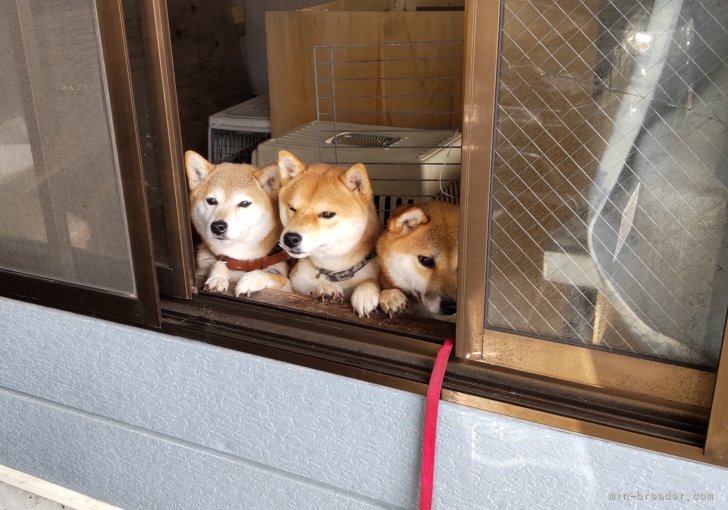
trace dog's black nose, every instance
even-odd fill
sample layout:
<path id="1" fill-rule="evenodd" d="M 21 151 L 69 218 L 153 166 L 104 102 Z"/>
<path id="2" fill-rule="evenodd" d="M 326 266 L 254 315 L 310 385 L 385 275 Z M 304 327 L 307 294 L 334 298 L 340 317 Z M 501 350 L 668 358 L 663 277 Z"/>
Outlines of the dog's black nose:
<path id="1" fill-rule="evenodd" d="M 224 221 L 218 220 L 220 221 L 215 221 L 211 223 L 210 228 L 213 234 L 218 235 L 220 235 L 226 232 L 228 226 L 226 222 Z"/>
<path id="2" fill-rule="evenodd" d="M 288 247 L 293 248 L 297 246 L 301 243 L 302 239 L 301 235 L 297 233 L 286 233 L 283 237 L 284 244 Z"/>
<path id="3" fill-rule="evenodd" d="M 445 315 L 452 315 L 456 313 L 457 309 L 457 305 L 455 300 L 450 298 L 444 298 L 441 300 L 440 307 L 441 313 Z"/>

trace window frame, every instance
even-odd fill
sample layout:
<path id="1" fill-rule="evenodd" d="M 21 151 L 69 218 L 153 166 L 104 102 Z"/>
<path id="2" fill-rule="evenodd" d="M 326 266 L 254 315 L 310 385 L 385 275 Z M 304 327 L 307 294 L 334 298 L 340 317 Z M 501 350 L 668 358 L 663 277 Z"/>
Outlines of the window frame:
<path id="1" fill-rule="evenodd" d="M 189 221 L 185 178 L 181 162 L 181 148 L 166 0 L 139 0 L 147 57 L 153 69 L 152 86 L 157 107 L 154 124 L 163 148 L 160 156 L 167 225 L 171 239 L 172 265 L 164 270 L 172 287 L 157 288 L 144 191 L 122 12 L 121 1 L 97 0 L 105 61 L 117 78 L 114 88 L 122 88 L 113 106 L 115 128 L 127 131 L 124 141 L 130 167 L 124 166 L 124 190 L 126 213 L 137 218 L 130 228 L 135 258 L 135 277 L 152 290 L 152 295 L 135 301 L 136 316 L 121 307 L 115 295 L 23 275 L 0 274 L 0 283 L 15 281 L 11 296 L 35 300 L 42 290 L 51 289 L 41 303 L 106 318 L 154 325 L 153 317 L 161 318 L 161 332 L 327 371 L 424 395 L 435 355 L 443 339 L 440 335 L 389 331 L 344 318 L 331 319 L 312 313 L 260 301 L 196 294 Z M 488 202 L 481 197 L 490 191 L 490 172 L 474 171 L 492 166 L 501 12 L 501 0 L 468 0 L 466 4 L 466 53 L 464 89 L 463 160 L 460 245 L 459 310 L 456 336 L 457 356 L 449 363 L 442 396 L 445 400 L 533 422 L 713 464 L 728 466 L 728 402 L 728 348 L 722 351 L 711 408 L 699 407 L 652 396 L 648 398 L 626 391 L 602 388 L 584 381 L 564 379 L 553 373 L 476 360 L 473 340 L 482 335 L 486 262 Z M 23 291 L 23 287 L 34 287 L 32 292 Z M 141 249 L 134 239 L 146 244 Z"/>
<path id="2" fill-rule="evenodd" d="M 102 59 L 106 75 L 105 85 L 107 90 L 115 141 L 131 257 L 132 268 L 136 289 L 136 296 L 128 296 L 99 289 L 8 270 L 0 270 L 0 287 L 3 295 L 98 317 L 155 327 L 159 327 L 161 319 L 148 218 L 140 151 L 129 66 L 121 0 L 96 0 L 95 4 Z"/>
<path id="3" fill-rule="evenodd" d="M 131 0 L 137 3 L 138 14 L 141 19 L 142 44 L 144 48 L 146 69 L 149 77 L 153 115 L 152 124 L 158 146 L 156 164 L 159 171 L 168 243 L 169 267 L 157 266 L 161 294 L 184 299 L 191 299 L 196 290 L 192 230 L 187 201 L 187 184 L 183 162 L 183 148 L 170 33 L 167 0 L 150 1 L 144 0 Z"/>
<path id="4" fill-rule="evenodd" d="M 633 357 L 486 328 L 483 323 L 485 304 L 489 230 L 490 200 L 483 200 L 484 195 L 490 197 L 495 139 L 501 32 L 503 21 L 503 0 L 470 0 L 467 7 L 466 68 L 461 184 L 461 228 L 459 262 L 459 304 L 456 355 L 489 366 L 496 366 L 619 393 L 631 394 L 637 399 L 657 399 L 662 405 L 678 407 L 692 402 L 710 413 L 707 434 L 698 459 L 710 462 L 726 462 L 728 455 L 728 355 L 723 347 L 717 373 Z M 552 424 L 560 422 L 556 417 L 545 417 L 545 423 Z M 728 340 L 728 320 L 723 335 L 723 346 Z M 606 370 L 598 379 L 593 366 Z M 482 106 L 488 104 L 495 106 L 490 112 Z M 650 441 L 646 438 L 638 446 L 646 445 Z M 489 343 L 493 348 L 484 348 Z"/>
<path id="5" fill-rule="evenodd" d="M 715 387 L 704 450 L 706 457 L 720 462 L 728 466 L 728 347 L 728 317 L 724 328 L 723 343 L 716 378 Z"/>

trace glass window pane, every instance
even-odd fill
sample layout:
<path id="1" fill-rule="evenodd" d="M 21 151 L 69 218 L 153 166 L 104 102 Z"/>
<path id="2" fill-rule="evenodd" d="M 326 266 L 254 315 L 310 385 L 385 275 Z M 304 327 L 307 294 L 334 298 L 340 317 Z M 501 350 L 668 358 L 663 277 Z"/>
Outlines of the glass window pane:
<path id="1" fill-rule="evenodd" d="M 505 0 L 493 193 L 486 326 L 664 360 L 710 367 L 716 366 L 728 304 L 728 3 L 721 0 L 587 0 L 545 1 Z"/>
<path id="2" fill-rule="evenodd" d="M 0 212 L 0 264 L 2 268 L 131 295 L 135 290 L 114 138 L 105 83 L 107 79 L 103 65 L 94 1 L 74 0 L 53 4 L 40 0 L 0 0 L 0 67 L 3 71 L 0 101 Z"/>

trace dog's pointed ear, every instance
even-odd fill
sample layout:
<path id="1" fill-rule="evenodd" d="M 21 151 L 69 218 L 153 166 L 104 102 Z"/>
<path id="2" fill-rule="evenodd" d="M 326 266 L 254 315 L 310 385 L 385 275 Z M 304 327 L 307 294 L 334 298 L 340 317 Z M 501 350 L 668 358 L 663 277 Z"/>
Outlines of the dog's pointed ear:
<path id="1" fill-rule="evenodd" d="M 396 210 L 387 222 L 387 228 L 388 232 L 400 235 L 410 233 L 420 225 L 427 224 L 430 220 L 424 211 L 418 205 L 409 205 Z"/>
<path id="2" fill-rule="evenodd" d="M 278 161 L 277 165 L 279 170 L 281 183 L 284 183 L 288 180 L 293 178 L 300 174 L 307 169 L 306 165 L 298 159 L 295 155 L 288 151 L 284 150 L 280 150 L 278 154 Z"/>
<path id="3" fill-rule="evenodd" d="M 356 163 L 349 168 L 340 178 L 346 187 L 351 190 L 360 194 L 364 200 L 369 200 L 372 195 L 372 190 L 371 185 L 365 165 L 361 163 Z"/>
<path id="4" fill-rule="evenodd" d="M 194 151 L 190 150 L 185 152 L 184 157 L 186 171 L 188 182 L 189 190 L 192 191 L 203 182 L 214 168 L 214 165 L 209 162 L 202 156 Z"/>
<path id="5" fill-rule="evenodd" d="M 252 174 L 255 179 L 263 190 L 269 195 L 275 195 L 280 187 L 280 176 L 278 164 L 272 164 L 260 169 L 253 171 Z"/>

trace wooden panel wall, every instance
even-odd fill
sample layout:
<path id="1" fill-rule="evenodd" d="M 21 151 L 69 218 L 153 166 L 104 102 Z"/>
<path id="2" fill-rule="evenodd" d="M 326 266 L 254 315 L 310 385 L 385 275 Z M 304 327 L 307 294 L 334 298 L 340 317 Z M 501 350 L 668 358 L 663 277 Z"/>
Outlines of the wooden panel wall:
<path id="1" fill-rule="evenodd" d="M 429 10 L 451 10 L 454 8 L 464 8 L 464 0 L 333 0 L 303 9 L 301 10 L 338 11 L 406 11 Z"/>
<path id="2" fill-rule="evenodd" d="M 463 12 L 344 12 L 298 11 L 297 12 L 266 12 L 266 29 L 272 133 L 276 136 L 317 118 L 314 61 L 314 47 L 322 45 L 382 45 L 390 43 L 462 42 L 464 34 Z M 441 114 L 429 115 L 433 111 L 460 111 L 462 83 L 462 45 L 450 44 L 438 50 L 449 58 L 419 59 L 431 55 L 433 45 L 397 46 L 372 46 L 367 49 L 352 49 L 348 55 L 333 55 L 337 64 L 333 76 L 330 69 L 319 68 L 320 73 L 327 73 L 336 80 L 337 120 L 409 127 L 436 128 L 451 127 L 453 119 Z M 319 95 L 328 97 L 335 94 L 326 83 L 326 75 L 320 83 Z M 401 64 L 381 64 L 380 59 L 399 59 Z M 436 79 L 439 74 L 458 76 L 455 80 Z M 333 105 L 322 100 L 321 107 L 332 112 Z M 369 112 L 369 116 L 362 115 L 341 117 L 344 112 L 355 114 Z M 340 64 L 342 60 L 356 60 L 357 64 Z"/>

